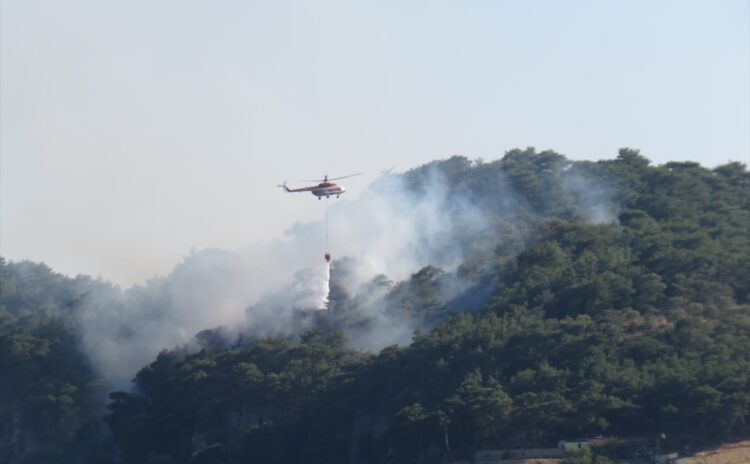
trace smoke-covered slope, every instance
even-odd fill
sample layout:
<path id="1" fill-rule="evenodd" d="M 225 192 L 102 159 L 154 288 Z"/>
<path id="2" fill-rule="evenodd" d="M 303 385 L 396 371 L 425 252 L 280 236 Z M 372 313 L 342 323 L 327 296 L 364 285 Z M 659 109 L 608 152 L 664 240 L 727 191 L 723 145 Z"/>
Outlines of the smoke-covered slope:
<path id="1" fill-rule="evenodd" d="M 330 244 L 334 255 L 334 284 L 341 294 L 357 300 L 358 317 L 371 321 L 364 333 L 355 328 L 354 346 L 376 350 L 393 343 L 408 344 L 413 331 L 426 329 L 437 319 L 430 315 L 430 322 L 384 310 L 385 302 L 371 293 L 373 280 L 401 282 L 428 265 L 448 274 L 431 278 L 441 307 L 485 277 L 492 283 L 494 276 L 484 276 L 495 264 L 486 252 L 500 246 L 507 255 L 525 246 L 531 225 L 541 218 L 577 218 L 604 223 L 614 221 L 619 207 L 618 187 L 611 188 L 608 170 L 596 164 L 572 162 L 553 152 L 537 153 L 532 149 L 510 151 L 503 159 L 489 163 L 471 161 L 460 157 L 437 161 L 402 174 L 386 174 L 375 182 L 355 201 L 334 202 L 329 215 Z M 317 307 L 323 299 L 325 264 L 321 258 L 324 230 L 322 221 L 295 225 L 279 241 L 235 251 L 203 250 L 188 257 L 167 276 L 121 293 L 91 296 L 79 315 L 85 343 L 100 371 L 113 383 L 124 387 L 138 368 L 154 357 L 161 349 L 191 342 L 195 332 L 224 325 L 229 332 L 262 335 L 293 335 L 311 327 L 311 318 L 299 318 L 304 306 Z M 396 285 L 390 302 L 407 297 L 405 285 Z M 475 297 L 474 310 L 484 302 Z M 473 290 L 472 295 L 489 293 Z"/>
<path id="2" fill-rule="evenodd" d="M 329 217 L 330 243 L 334 258 L 335 285 L 359 302 L 360 316 L 372 321 L 363 337 L 353 337 L 360 348 L 377 349 L 392 343 L 408 343 L 413 332 L 430 327 L 413 318 L 392 320 L 394 315 L 383 312 L 383 302 L 367 292 L 377 275 L 398 283 L 429 264 L 449 273 L 438 281 L 441 306 L 475 283 L 471 281 L 494 264 L 485 261 L 488 249 L 514 240 L 517 247 L 523 247 L 529 225 L 540 218 L 578 216 L 600 222 L 614 221 L 617 208 L 616 190 L 604 188 L 608 181 L 587 163 L 573 163 L 553 152 L 536 153 L 531 150 L 509 152 L 504 159 L 489 163 L 473 162 L 461 157 L 431 163 L 403 174 L 388 174 L 375 181 L 356 201 L 340 201 L 331 205 Z M 118 387 L 126 387 L 138 368 L 152 359 L 162 349 L 188 343 L 201 330 L 223 326 L 230 332 L 263 335 L 291 335 L 312 327 L 298 316 L 305 306 L 318 307 L 325 298 L 325 264 L 321 259 L 324 230 L 323 221 L 293 226 L 282 239 L 263 245 L 255 245 L 239 250 L 202 250 L 186 258 L 169 275 L 125 291 L 91 292 L 77 312 L 86 349 L 103 376 Z M 457 269 L 464 263 L 474 269 Z"/>

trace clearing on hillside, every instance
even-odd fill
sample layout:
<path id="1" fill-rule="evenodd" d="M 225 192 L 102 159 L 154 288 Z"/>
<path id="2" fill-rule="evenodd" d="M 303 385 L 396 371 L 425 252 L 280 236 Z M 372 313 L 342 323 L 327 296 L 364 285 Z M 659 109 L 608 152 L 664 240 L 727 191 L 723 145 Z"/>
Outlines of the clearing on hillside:
<path id="1" fill-rule="evenodd" d="M 750 439 L 723 445 L 714 449 L 698 453 L 689 460 L 689 464 L 745 464 L 750 463 Z"/>

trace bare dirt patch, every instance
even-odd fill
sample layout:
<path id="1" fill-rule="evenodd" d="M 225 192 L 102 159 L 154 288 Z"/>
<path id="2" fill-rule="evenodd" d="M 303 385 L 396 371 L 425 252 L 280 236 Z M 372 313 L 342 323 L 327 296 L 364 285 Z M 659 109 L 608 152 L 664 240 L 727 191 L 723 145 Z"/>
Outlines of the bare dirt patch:
<path id="1" fill-rule="evenodd" d="M 750 440 L 742 440 L 744 441 L 726 444 L 716 448 L 698 453 L 694 456 L 690 457 L 689 464 L 745 464 L 750 463 Z"/>

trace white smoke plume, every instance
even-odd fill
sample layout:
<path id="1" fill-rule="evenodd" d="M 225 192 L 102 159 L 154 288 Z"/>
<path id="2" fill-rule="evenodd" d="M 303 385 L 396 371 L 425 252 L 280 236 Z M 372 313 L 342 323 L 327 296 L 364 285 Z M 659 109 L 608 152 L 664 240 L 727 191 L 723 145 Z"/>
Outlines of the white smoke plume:
<path id="1" fill-rule="evenodd" d="M 294 310 L 323 310 L 327 309 L 329 288 L 330 272 L 330 266 L 328 262 L 322 264 L 313 268 L 308 268 L 302 269 L 296 272 L 292 283 L 284 291 L 284 295 L 289 299 L 284 304 Z"/>
<path id="2" fill-rule="evenodd" d="M 566 193 L 572 196 L 574 201 L 585 218 L 589 221 L 596 224 L 605 224 L 617 222 L 618 208 L 612 197 L 611 189 L 600 179 L 596 178 L 592 170 L 593 163 L 589 164 L 582 163 L 569 169 L 561 176 L 560 181 L 561 186 Z"/>
<path id="3" fill-rule="evenodd" d="M 244 333 L 256 336 L 294 335 L 312 327 L 316 313 L 329 306 L 331 270 L 321 253 L 325 230 L 322 221 L 293 225 L 279 241 L 232 251 L 210 249 L 191 254 L 167 276 L 127 290 L 89 294 L 81 306 L 78 317 L 84 345 L 96 367 L 115 387 L 126 388 L 136 372 L 155 358 L 159 351 L 193 343 L 195 335 L 205 329 L 223 327 L 229 335 Z M 369 186 L 355 202 L 343 198 L 333 203 L 328 213 L 331 251 L 336 264 L 346 262 L 346 270 L 337 277 L 337 291 L 346 293 L 358 308 L 361 325 L 351 324 L 349 337 L 354 347 L 375 350 L 393 343 L 408 344 L 415 330 L 423 328 L 416 322 L 392 311 L 384 298 L 393 286 L 429 264 L 452 273 L 465 259 L 484 254 L 501 233 L 491 218 L 504 213 L 511 215 L 524 211 L 523 204 L 499 169 L 494 169 L 486 180 L 495 192 L 480 205 L 467 192 L 450 185 L 440 169 L 429 165 L 406 175 L 385 174 Z M 454 280 L 449 284 L 440 284 L 443 299 L 467 289 L 462 282 Z M 465 170 L 475 165 L 463 158 L 443 162 Z"/>
<path id="4" fill-rule="evenodd" d="M 291 308 L 301 310 L 310 309 L 323 310 L 327 309 L 330 277 L 330 264 L 326 261 L 325 264 L 313 269 L 304 269 L 295 273 L 295 284 L 293 290 L 294 300 Z"/>

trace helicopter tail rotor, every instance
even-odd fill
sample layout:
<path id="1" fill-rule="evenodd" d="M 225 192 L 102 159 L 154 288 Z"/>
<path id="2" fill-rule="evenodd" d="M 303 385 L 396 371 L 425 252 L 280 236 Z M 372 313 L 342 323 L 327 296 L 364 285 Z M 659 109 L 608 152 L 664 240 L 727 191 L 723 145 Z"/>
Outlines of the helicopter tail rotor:
<path id="1" fill-rule="evenodd" d="M 285 192 L 289 192 L 290 190 L 287 186 L 287 181 L 284 181 L 283 184 L 279 185 L 276 187 L 283 188 Z"/>

